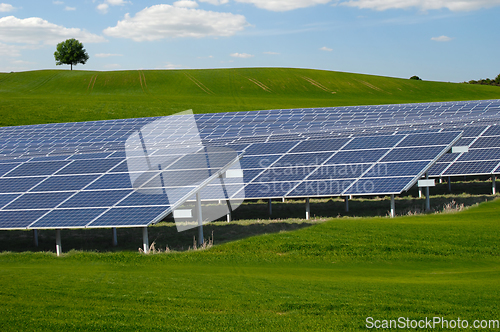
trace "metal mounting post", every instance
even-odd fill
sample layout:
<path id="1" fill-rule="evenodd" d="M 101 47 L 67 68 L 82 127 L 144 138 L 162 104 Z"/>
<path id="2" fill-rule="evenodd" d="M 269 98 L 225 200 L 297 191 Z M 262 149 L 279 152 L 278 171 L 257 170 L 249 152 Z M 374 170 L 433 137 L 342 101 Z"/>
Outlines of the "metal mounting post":
<path id="1" fill-rule="evenodd" d="M 149 243 L 148 234 L 148 230 L 147 226 L 142 228 L 143 242 L 143 249 L 144 253 L 149 253 L 149 248 L 150 250 Z"/>
<path id="2" fill-rule="evenodd" d="M 60 229 L 56 229 L 56 255 L 59 256 L 61 255 L 62 251 L 61 238 Z"/>
<path id="3" fill-rule="evenodd" d="M 202 209 L 201 200 L 199 192 L 196 193 L 197 209 L 198 226 L 199 232 L 198 233 L 199 238 L 198 239 L 198 243 L 200 246 L 203 245 L 204 241 L 203 236 L 203 224 Z"/>
<path id="4" fill-rule="evenodd" d="M 451 187 L 451 176 L 448 176 L 448 190 L 450 193 L 452 188 Z"/>
<path id="5" fill-rule="evenodd" d="M 430 189 L 428 185 L 426 188 L 425 186 L 426 192 L 426 205 L 425 209 L 426 211 L 430 211 Z M 429 179 L 428 174 L 427 172 L 426 175 L 426 179 Z"/>
<path id="6" fill-rule="evenodd" d="M 390 217 L 393 218 L 395 217 L 395 203 L 394 194 L 391 194 L 390 212 Z"/>
<path id="7" fill-rule="evenodd" d="M 306 220 L 309 220 L 310 216 L 310 200 L 308 196 L 306 199 Z"/>
<path id="8" fill-rule="evenodd" d="M 492 176 L 492 194 L 495 195 L 496 195 L 496 176 L 494 173 Z"/>
<path id="9" fill-rule="evenodd" d="M 344 198 L 345 202 L 345 211 L 348 212 L 349 212 L 349 196 L 345 196 Z"/>
<path id="10" fill-rule="evenodd" d="M 273 215 L 272 214 L 272 201 L 270 198 L 268 201 L 268 206 L 269 216 Z"/>

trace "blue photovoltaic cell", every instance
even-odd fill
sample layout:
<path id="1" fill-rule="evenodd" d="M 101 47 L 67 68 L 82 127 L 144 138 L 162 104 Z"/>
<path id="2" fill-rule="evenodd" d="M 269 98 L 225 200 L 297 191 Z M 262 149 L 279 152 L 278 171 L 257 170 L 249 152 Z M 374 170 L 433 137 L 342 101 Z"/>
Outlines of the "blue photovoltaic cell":
<path id="1" fill-rule="evenodd" d="M 338 179 L 357 178 L 370 168 L 374 164 L 352 164 L 348 165 L 344 163 L 343 165 L 339 165 L 323 166 L 319 167 L 315 172 L 308 177 L 308 180 Z"/>
<path id="2" fill-rule="evenodd" d="M 132 192 L 131 190 L 106 190 L 104 191 L 82 191 L 78 193 L 62 204 L 59 208 L 66 208 L 89 207 L 111 207 L 126 196 Z"/>
<path id="3" fill-rule="evenodd" d="M 402 192 L 404 188 L 414 177 L 402 177 L 400 178 L 375 178 L 367 179 L 363 178 L 354 183 L 353 186 L 343 193 L 346 195 L 359 195 L 382 194 L 387 194 L 398 193 Z"/>
<path id="4" fill-rule="evenodd" d="M 73 155 L 68 158 L 69 159 L 75 160 L 80 159 L 103 159 L 108 157 L 113 153 L 111 152 L 99 152 L 97 153 L 89 153 Z M 118 156 L 113 156 L 116 157 Z"/>
<path id="5" fill-rule="evenodd" d="M 331 180 L 307 181 L 303 182 L 288 195 L 290 197 L 299 197 L 322 196 L 336 196 L 341 194 L 354 180 L 338 179 L 333 179 Z"/>
<path id="6" fill-rule="evenodd" d="M 346 138 L 340 138 L 338 139 L 326 139 L 302 141 L 300 144 L 290 151 L 292 153 L 307 152 L 316 151 L 320 152 L 321 151 L 337 151 L 345 144 L 350 140 Z"/>
<path id="7" fill-rule="evenodd" d="M 330 152 L 320 152 L 318 153 L 311 153 L 289 154 L 285 155 L 278 161 L 272 166 L 276 167 L 295 167 L 317 165 L 321 165 L 334 153 Z"/>
<path id="8" fill-rule="evenodd" d="M 422 146 L 445 145 L 449 145 L 457 136 L 460 132 L 443 132 L 445 133 L 422 134 L 410 135 L 404 139 L 401 143 L 398 144 L 398 147 L 405 147 Z"/>
<path id="9" fill-rule="evenodd" d="M 112 158 L 114 159 L 80 160 L 74 160 L 73 162 L 57 173 L 58 175 L 79 174 L 101 173 L 105 173 L 115 166 L 124 160 L 118 158 Z"/>
<path id="10" fill-rule="evenodd" d="M 106 174 L 101 177 L 85 189 L 89 190 L 108 189 L 112 188 L 117 189 L 132 189 L 131 176 L 127 173 L 118 173 L 116 174 Z"/>
<path id="11" fill-rule="evenodd" d="M 475 162 L 457 162 L 451 165 L 449 169 L 443 175 L 464 175 L 487 174 L 491 174 L 499 163 L 500 161 L 483 161 L 479 163 Z"/>
<path id="12" fill-rule="evenodd" d="M 476 161 L 495 160 L 499 160 L 500 158 L 500 148 L 492 148 L 490 149 L 472 149 L 468 151 L 470 152 L 464 153 L 462 154 L 458 160 L 459 161 Z"/>
<path id="13" fill-rule="evenodd" d="M 245 156 L 255 155 L 276 154 L 281 154 L 286 152 L 292 148 L 292 147 L 298 143 L 297 141 L 289 141 L 285 142 L 278 142 L 260 143 L 256 143 L 252 144 L 249 148 L 245 150 Z"/>
<path id="14" fill-rule="evenodd" d="M 249 157 L 243 156 L 240 160 L 240 164 L 242 169 L 247 170 L 245 169 L 262 168 L 268 167 L 277 160 L 280 156 L 281 155 L 266 155 L 264 156 L 253 157 Z"/>
<path id="15" fill-rule="evenodd" d="M 415 162 L 389 163 L 379 163 L 375 165 L 362 177 L 366 178 L 379 177 L 383 177 L 408 176 L 416 176 L 430 163 L 427 161 L 420 161 Z"/>
<path id="16" fill-rule="evenodd" d="M 54 210 L 49 213 L 39 220 L 29 228 L 35 228 L 79 228 L 84 227 L 93 220 L 105 211 L 107 209 L 63 209 L 61 210 Z"/>
<path id="17" fill-rule="evenodd" d="M 254 182 L 271 182 L 292 181 L 301 180 L 313 172 L 317 168 L 314 166 L 310 167 L 299 167 L 281 168 L 277 168 L 273 167 L 268 170 L 264 173 L 259 176 Z"/>
<path id="18" fill-rule="evenodd" d="M 141 187 L 142 188 L 173 187 L 182 186 L 188 186 L 197 185 L 217 172 L 215 171 L 217 170 L 202 169 L 198 170 L 174 171 L 165 171 L 155 176 L 149 181 L 144 183 Z"/>
<path id="19" fill-rule="evenodd" d="M 486 126 L 479 126 L 475 127 L 473 127 L 457 128 L 452 130 L 463 130 L 463 134 L 462 137 L 476 137 L 482 133 L 486 128 Z"/>
<path id="20" fill-rule="evenodd" d="M 0 194 L 0 208 L 4 207 L 6 205 L 19 196 L 19 194 Z"/>
<path id="21" fill-rule="evenodd" d="M 16 200 L 3 208 L 8 210 L 17 209 L 47 209 L 54 208 L 73 194 L 72 192 L 49 192 L 45 193 L 27 193 L 23 195 Z"/>
<path id="22" fill-rule="evenodd" d="M 0 178 L 0 192 L 2 193 L 25 192 L 46 178 L 40 177 L 28 177 L 26 178 Z"/>
<path id="23" fill-rule="evenodd" d="M 472 148 L 483 148 L 500 147 L 500 136 L 496 137 L 481 137 L 478 139 L 476 141 L 471 147 Z"/>
<path id="24" fill-rule="evenodd" d="M 427 147 L 405 148 L 400 148 L 392 150 L 390 153 L 381 160 L 382 162 L 399 161 L 425 160 L 432 160 L 443 150 L 443 146 L 437 146 L 435 147 Z"/>
<path id="25" fill-rule="evenodd" d="M 439 158 L 438 162 L 453 162 L 458 156 L 459 158 L 460 153 L 451 153 L 451 151 L 448 153 L 443 154 L 443 156 Z"/>
<path id="26" fill-rule="evenodd" d="M 54 176 L 50 177 L 35 187 L 31 190 L 32 192 L 49 191 L 65 191 L 78 190 L 82 189 L 90 183 L 99 177 L 99 175 L 76 175 L 74 176 Z"/>
<path id="27" fill-rule="evenodd" d="M 282 197 L 295 186 L 299 182 L 278 182 L 276 183 L 252 183 L 247 185 L 244 190 L 244 198 L 263 198 Z M 241 197 L 237 193 L 235 198 Z"/>
<path id="28" fill-rule="evenodd" d="M 388 148 L 392 147 L 405 136 L 399 135 L 391 135 L 389 136 L 363 137 L 358 137 L 354 138 L 351 142 L 344 147 L 343 150 L 371 149 Z"/>
<path id="29" fill-rule="evenodd" d="M 40 217 L 48 211 L 44 210 L 25 210 L 23 211 L 0 211 L 0 229 L 19 228 L 25 228 L 35 221 Z"/>
<path id="30" fill-rule="evenodd" d="M 118 204 L 118 206 L 146 206 L 161 205 L 168 206 L 169 204 L 168 195 L 155 193 L 148 194 L 137 192 L 133 192 L 132 194 Z M 196 187 L 190 187 L 191 190 Z"/>
<path id="31" fill-rule="evenodd" d="M 69 163 L 69 161 L 51 161 L 49 162 L 34 162 L 26 163 L 21 165 L 4 176 L 7 177 L 32 176 L 46 175 L 50 175 L 56 172 L 63 167 Z"/>
<path id="32" fill-rule="evenodd" d="M 0 164 L 0 176 L 2 176 L 13 169 L 14 168 L 20 164 L 18 163 L 8 163 L 4 164 Z"/>
<path id="33" fill-rule="evenodd" d="M 122 208 L 115 208 L 110 210 L 87 227 L 105 227 L 110 225 L 117 226 L 147 226 L 156 218 L 163 214 L 167 209 L 167 207 L 126 207 Z"/>
<path id="34" fill-rule="evenodd" d="M 376 162 L 389 150 L 385 149 L 380 149 L 376 150 L 365 150 L 345 151 L 341 151 L 336 154 L 330 159 L 326 163 L 327 165 L 342 164 L 365 163 L 371 163 Z"/>
<path id="35" fill-rule="evenodd" d="M 499 136 L 500 134 L 500 125 L 493 125 L 495 126 L 491 126 L 486 132 L 481 135 L 483 136 Z"/>
<path id="36" fill-rule="evenodd" d="M 429 176 L 440 176 L 446 167 L 448 167 L 449 163 L 436 163 L 428 170 Z"/>

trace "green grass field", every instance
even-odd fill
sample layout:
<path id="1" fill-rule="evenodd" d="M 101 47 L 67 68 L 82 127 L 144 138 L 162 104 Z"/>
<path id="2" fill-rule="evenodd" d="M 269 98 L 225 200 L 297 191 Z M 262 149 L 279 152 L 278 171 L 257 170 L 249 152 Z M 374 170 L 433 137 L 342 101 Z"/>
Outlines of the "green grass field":
<path id="1" fill-rule="evenodd" d="M 110 230 L 63 230 L 63 257 L 55 257 L 53 231 L 41 231 L 38 252 L 31 243 L 31 233 L 27 231 L 1 231 L 0 240 L 0 331 L 286 331 L 363 331 L 368 316 L 378 319 L 441 317 L 451 320 L 500 320 L 500 247 L 498 239 L 500 228 L 500 200 L 493 200 L 487 182 L 454 183 L 451 195 L 444 184 L 433 189 L 432 206 L 438 211 L 451 200 L 468 205 L 489 200 L 462 212 L 397 217 L 393 219 L 383 217 L 389 208 L 387 199 L 352 200 L 350 214 L 344 214 L 341 200 L 315 200 L 310 207 L 316 219 L 307 222 L 298 219 L 305 212 L 302 200 L 275 204 L 274 214 L 286 220 L 267 221 L 265 203 L 250 202 L 235 212 L 235 218 L 243 220 L 230 224 L 219 222 L 206 227 L 207 236 L 214 230 L 215 246 L 201 251 L 186 250 L 195 232 L 176 233 L 170 224 L 161 224 L 150 229 L 150 237 L 162 250 L 167 245 L 174 250 L 167 253 L 145 255 L 138 252 L 140 233 L 139 229 L 119 230 L 119 248 L 112 248 Z M 104 72 L 53 70 L 0 74 L 0 126 L 168 115 L 188 108 L 197 113 L 282 108 L 488 99 L 500 98 L 499 87 L 422 81 L 304 69 L 243 69 Z M 421 209 L 423 202 L 410 192 L 397 200 L 396 207 L 401 214 Z"/>
<path id="2" fill-rule="evenodd" d="M 245 69 L 123 71 L 102 72 L 57 70 L 49 70 L 13 73 L 0 73 L 0 126 L 96 120 L 167 115 L 190 109 L 196 113 L 244 111 L 264 109 L 312 107 L 442 101 L 489 99 L 500 99 L 500 87 L 424 81 L 317 70 L 276 68 L 249 68 Z"/>
<path id="3" fill-rule="evenodd" d="M 208 250 L 147 255 L 126 251 L 111 253 L 72 252 L 58 258 L 48 253 L 0 253 L 0 321 L 3 331 L 159 331 L 240 330 L 333 331 L 365 330 L 365 318 L 384 319 L 442 317 L 451 320 L 499 319 L 500 248 L 498 241 L 500 210 L 500 200 L 495 200 L 459 213 L 394 218 L 339 218 L 298 230 L 257 236 L 216 246 Z"/>

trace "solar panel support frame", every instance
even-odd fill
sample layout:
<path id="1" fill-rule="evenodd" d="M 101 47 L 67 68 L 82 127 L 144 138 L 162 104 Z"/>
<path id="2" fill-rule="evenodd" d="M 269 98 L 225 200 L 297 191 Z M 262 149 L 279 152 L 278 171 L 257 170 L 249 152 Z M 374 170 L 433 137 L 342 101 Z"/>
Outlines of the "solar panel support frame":
<path id="1" fill-rule="evenodd" d="M 163 213 L 151 221 L 148 225 L 155 224 L 159 222 L 177 208 L 182 205 L 189 199 L 194 195 L 200 192 L 200 191 L 214 180 L 219 177 L 223 174 L 237 162 L 243 157 L 243 153 L 238 155 L 238 156 L 225 166 L 208 178 L 206 179 L 195 188 L 188 193 L 179 200 Z M 134 227 L 132 226 L 126 226 L 129 227 Z"/>
<path id="2" fill-rule="evenodd" d="M 422 178 L 424 174 L 428 173 L 428 171 L 443 155 L 449 151 L 454 144 L 462 137 L 463 133 L 463 131 L 461 131 L 457 137 L 440 153 L 436 157 L 434 160 L 429 163 L 428 167 L 424 168 L 408 185 L 403 188 L 403 192 L 407 191 L 414 186 L 418 179 Z"/>

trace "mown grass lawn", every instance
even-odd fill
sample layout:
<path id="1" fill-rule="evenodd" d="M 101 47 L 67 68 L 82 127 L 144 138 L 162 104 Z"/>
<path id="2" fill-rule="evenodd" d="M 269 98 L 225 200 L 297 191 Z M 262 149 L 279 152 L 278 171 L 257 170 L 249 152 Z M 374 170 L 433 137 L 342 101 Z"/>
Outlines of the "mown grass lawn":
<path id="1" fill-rule="evenodd" d="M 379 319 L 442 317 L 449 319 L 498 319 L 500 315 L 499 299 L 500 293 L 500 249 L 498 239 L 500 227 L 500 199 L 457 213 L 390 218 L 340 218 L 298 230 L 252 237 L 212 247 L 207 250 L 148 255 L 127 251 L 104 253 L 74 251 L 58 258 L 48 253 L 4 253 L 0 255 L 0 323 L 3 331 L 109 331 L 290 330 L 333 331 L 366 330 L 365 319 L 370 316 Z"/>

